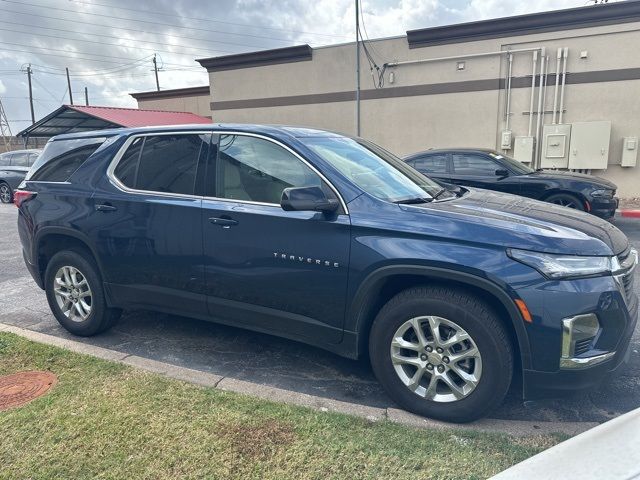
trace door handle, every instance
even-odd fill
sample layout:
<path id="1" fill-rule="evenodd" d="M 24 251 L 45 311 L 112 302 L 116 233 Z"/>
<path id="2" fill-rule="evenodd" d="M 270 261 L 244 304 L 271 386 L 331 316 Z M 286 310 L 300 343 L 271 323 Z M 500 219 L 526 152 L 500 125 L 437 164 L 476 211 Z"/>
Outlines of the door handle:
<path id="1" fill-rule="evenodd" d="M 208 220 L 215 225 L 221 226 L 224 228 L 228 228 L 232 226 L 238 225 L 238 221 L 234 220 L 230 218 L 220 217 L 212 217 Z"/>
<path id="2" fill-rule="evenodd" d="M 96 211 L 105 212 L 116 211 L 117 207 L 107 203 L 103 204 L 96 204 L 94 207 Z"/>

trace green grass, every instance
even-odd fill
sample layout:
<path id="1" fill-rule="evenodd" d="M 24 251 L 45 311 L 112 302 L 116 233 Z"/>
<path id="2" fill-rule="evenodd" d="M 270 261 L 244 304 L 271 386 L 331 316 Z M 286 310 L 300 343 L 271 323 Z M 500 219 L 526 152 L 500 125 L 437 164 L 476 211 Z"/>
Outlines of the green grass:
<path id="1" fill-rule="evenodd" d="M 451 479 L 486 478 L 558 442 L 558 437 L 513 438 L 501 435 L 412 429 L 387 422 L 371 422 L 349 416 L 284 405 L 192 385 L 57 348 L 34 343 L 12 334 L 0 333 L 0 376 L 26 370 L 49 370 L 58 375 L 59 382 L 50 393 L 21 408 L 0 412 L 0 479 L 107 479 L 173 479 L 177 478 L 248 479 L 323 479 L 336 478 Z"/>

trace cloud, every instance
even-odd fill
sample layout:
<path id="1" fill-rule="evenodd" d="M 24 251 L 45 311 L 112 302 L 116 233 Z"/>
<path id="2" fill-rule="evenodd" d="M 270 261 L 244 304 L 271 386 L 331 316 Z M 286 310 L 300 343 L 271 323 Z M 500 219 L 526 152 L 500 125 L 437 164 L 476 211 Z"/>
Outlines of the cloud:
<path id="1" fill-rule="evenodd" d="M 90 103 L 99 105 L 136 106 L 128 93 L 156 89 L 151 59 L 157 53 L 161 89 L 167 89 L 208 84 L 208 75 L 193 59 L 307 43 L 316 46 L 353 41 L 355 8 L 353 0 L 218 0 L 214 3 L 197 0 L 158 0 L 153 3 L 124 0 L 73 0 L 45 4 L 48 0 L 0 1 L 0 92 L 13 130 L 17 131 L 30 124 L 26 75 L 19 70 L 30 62 L 33 70 L 33 88 L 36 117 L 40 118 L 68 100 L 65 67 L 70 69 L 74 100 L 84 102 L 84 87 L 88 87 Z M 491 0 L 361 0 L 363 21 L 370 38 L 399 35 L 410 29 L 544 10 L 585 5 L 583 0 L 498 1 Z"/>

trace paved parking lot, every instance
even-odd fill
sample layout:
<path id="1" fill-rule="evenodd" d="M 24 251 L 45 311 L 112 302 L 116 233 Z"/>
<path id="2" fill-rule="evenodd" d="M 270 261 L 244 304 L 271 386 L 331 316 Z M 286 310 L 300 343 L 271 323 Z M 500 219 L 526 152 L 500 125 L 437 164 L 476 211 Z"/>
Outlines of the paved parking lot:
<path id="1" fill-rule="evenodd" d="M 375 379 L 366 361 L 347 360 L 309 346 L 267 335 L 175 316 L 139 311 L 127 311 L 116 328 L 100 336 L 81 340 L 87 343 L 220 375 L 328 398 L 380 407 L 394 406 Z M 624 371 L 597 390 L 556 399 L 522 403 L 516 390 L 511 393 L 502 407 L 492 414 L 494 418 L 546 421 L 603 421 L 640 406 L 640 329 L 636 329 L 632 342 L 631 361 Z M 44 292 L 35 285 L 23 264 L 16 226 L 17 209 L 11 205 L 0 205 L 0 322 L 61 337 L 72 338 L 58 324 L 49 311 Z M 640 220 L 620 219 L 615 222 L 629 237 L 636 247 L 640 247 Z M 636 271 L 635 286 L 640 289 L 640 271 Z"/>

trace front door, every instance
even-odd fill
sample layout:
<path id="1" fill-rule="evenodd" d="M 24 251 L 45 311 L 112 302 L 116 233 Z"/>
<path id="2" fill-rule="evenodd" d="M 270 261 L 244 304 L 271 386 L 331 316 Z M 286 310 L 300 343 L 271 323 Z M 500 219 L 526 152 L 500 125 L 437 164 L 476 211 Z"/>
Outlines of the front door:
<path id="1" fill-rule="evenodd" d="M 513 177 L 507 169 L 501 164 L 487 155 L 476 153 L 452 153 L 452 167 L 451 182 L 455 184 L 498 191 L 515 194 L 519 194 L 520 187 L 520 183 L 517 178 Z M 506 170 L 510 175 L 496 175 L 499 170 Z"/>
<path id="2" fill-rule="evenodd" d="M 288 148 L 270 139 L 251 135 L 234 134 L 219 136 L 217 153 L 209 164 L 206 189 L 207 196 L 203 202 L 203 223 L 206 281 L 210 315 L 227 322 L 292 337 L 306 337 L 318 343 L 337 343 L 341 340 L 346 298 L 350 237 L 350 218 L 344 211 L 332 214 L 317 212 L 286 212 L 279 205 L 282 192 L 286 187 L 321 186 L 335 195 L 317 173 Z"/>

